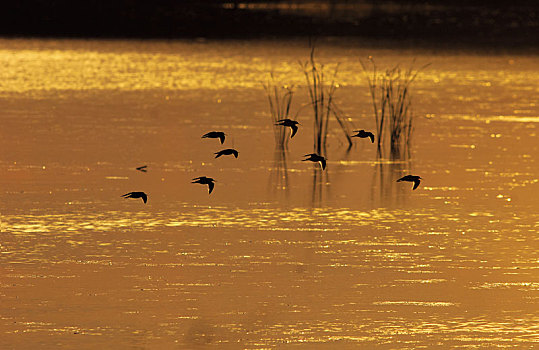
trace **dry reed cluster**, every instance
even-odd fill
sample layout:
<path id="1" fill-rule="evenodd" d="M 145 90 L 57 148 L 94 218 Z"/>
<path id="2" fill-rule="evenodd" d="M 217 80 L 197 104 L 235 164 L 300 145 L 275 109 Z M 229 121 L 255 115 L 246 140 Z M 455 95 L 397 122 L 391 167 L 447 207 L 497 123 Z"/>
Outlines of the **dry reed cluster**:
<path id="1" fill-rule="evenodd" d="M 363 71 L 368 82 L 372 103 L 376 126 L 377 142 L 377 156 L 382 159 L 386 152 L 384 152 L 385 144 L 389 143 L 389 159 L 406 159 L 410 157 L 411 143 L 412 135 L 414 128 L 414 116 L 412 108 L 412 101 L 410 91 L 410 87 L 412 83 L 416 78 L 420 71 L 429 65 L 426 65 L 418 69 L 414 69 L 412 64 L 409 69 L 403 71 L 397 66 L 380 72 L 373 60 L 369 58 L 372 68 L 369 70 L 365 64 L 360 60 Z"/>
<path id="2" fill-rule="evenodd" d="M 292 101 L 294 93 L 294 86 L 290 85 L 281 85 L 277 82 L 272 74 L 270 74 L 270 79 L 263 85 L 269 102 L 270 113 L 273 123 L 274 134 L 276 146 L 281 149 L 286 149 L 288 144 L 287 129 L 276 125 L 278 120 L 289 118 Z"/>
<path id="3" fill-rule="evenodd" d="M 329 121 L 331 116 L 333 115 L 342 129 L 350 147 L 352 146 L 352 142 L 350 134 L 350 128 L 335 102 L 334 97 L 337 87 L 336 79 L 338 71 L 338 64 L 327 79 L 324 65 L 318 64 L 315 59 L 315 48 L 312 46 L 309 60 L 300 64 L 303 69 L 306 81 L 314 117 L 314 130 L 313 134 L 314 138 L 313 143 L 314 152 L 321 155 L 326 153 L 326 149 Z"/>
<path id="4" fill-rule="evenodd" d="M 370 57 L 370 69 L 360 60 L 361 67 L 368 83 L 373 109 L 376 126 L 377 158 L 402 159 L 410 158 L 411 143 L 414 126 L 414 118 L 410 88 L 420 71 L 429 65 L 414 70 L 413 63 L 408 70 L 401 70 L 399 65 L 381 72 Z M 305 77 L 308 94 L 310 101 L 301 108 L 311 105 L 314 119 L 313 142 L 313 151 L 320 155 L 325 154 L 330 120 L 333 115 L 343 132 L 350 148 L 352 144 L 351 132 L 353 128 L 351 124 L 335 102 L 335 95 L 338 85 L 336 81 L 338 72 L 338 64 L 332 71 L 315 60 L 315 48 L 312 44 L 309 61 L 299 62 Z M 274 125 L 281 119 L 290 118 L 292 100 L 294 93 L 294 86 L 277 84 L 272 73 L 267 83 L 263 84 L 269 102 L 270 112 L 273 121 L 276 144 L 279 149 L 286 149 L 288 144 L 287 129 Z"/>

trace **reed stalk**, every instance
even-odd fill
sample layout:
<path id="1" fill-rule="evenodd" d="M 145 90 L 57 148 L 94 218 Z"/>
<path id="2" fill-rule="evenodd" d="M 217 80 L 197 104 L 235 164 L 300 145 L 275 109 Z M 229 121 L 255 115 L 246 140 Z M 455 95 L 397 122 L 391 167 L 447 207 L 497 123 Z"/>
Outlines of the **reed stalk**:
<path id="1" fill-rule="evenodd" d="M 409 158 L 411 153 L 411 143 L 414 127 L 414 115 L 412 109 L 412 101 L 410 91 L 411 85 L 421 71 L 428 66 L 428 64 L 418 69 L 414 69 L 412 64 L 409 69 L 402 71 L 399 66 L 384 70 L 385 72 L 380 73 L 372 58 L 368 58 L 372 65 L 372 69 L 368 69 L 366 65 L 360 60 L 361 65 L 369 87 L 374 117 L 376 123 L 377 141 L 377 157 L 384 158 L 384 154 L 385 144 L 389 143 L 389 158 L 393 160 Z"/>
<path id="2" fill-rule="evenodd" d="M 288 145 L 287 128 L 281 127 L 276 124 L 278 120 L 289 118 L 290 112 L 290 108 L 292 103 L 294 92 L 294 85 L 283 85 L 278 83 L 272 74 L 270 74 L 270 78 L 267 82 L 262 84 L 265 90 L 269 102 L 270 114 L 272 121 L 274 133 L 276 148 L 281 149 L 287 149 Z"/>
<path id="3" fill-rule="evenodd" d="M 311 51 L 309 60 L 300 64 L 304 72 L 309 96 L 314 118 L 313 145 L 314 152 L 321 155 L 326 153 L 326 148 L 330 117 L 333 115 L 339 124 L 344 133 L 350 148 L 352 143 L 348 126 L 343 114 L 338 108 L 335 103 L 334 96 L 338 86 L 336 82 L 338 71 L 338 64 L 327 79 L 324 65 L 317 63 L 315 59 L 315 47 L 311 45 Z"/>

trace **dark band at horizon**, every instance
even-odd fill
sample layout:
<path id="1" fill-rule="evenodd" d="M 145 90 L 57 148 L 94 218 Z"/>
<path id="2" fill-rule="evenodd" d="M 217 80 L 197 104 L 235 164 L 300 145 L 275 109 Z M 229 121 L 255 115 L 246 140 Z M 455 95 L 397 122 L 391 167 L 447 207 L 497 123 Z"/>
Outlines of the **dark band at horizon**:
<path id="1" fill-rule="evenodd" d="M 539 43 L 539 4 L 529 0 L 517 0 L 512 2 L 475 0 L 466 2 L 441 0 L 435 1 L 404 0 L 395 8 L 383 7 L 389 1 L 377 1 L 375 8 L 358 18 L 342 15 L 344 11 L 334 11 L 339 5 L 356 6 L 368 4 L 374 6 L 372 1 L 345 2 L 338 0 L 313 0 L 308 3 L 327 5 L 325 15 L 314 16 L 300 11 L 283 11 L 270 7 L 263 9 L 246 6 L 252 1 L 225 1 L 211 0 L 201 1 L 161 0 L 152 2 L 137 0 L 86 1 L 82 2 L 63 0 L 21 0 L 3 4 L 0 8 L 0 36 L 9 37 L 31 36 L 40 37 L 107 38 L 192 38 L 196 37 L 219 38 L 299 37 L 304 36 L 342 36 L 381 39 L 414 40 L 434 44 L 468 44 L 480 46 L 506 46 L 537 47 Z M 271 0 L 264 3 L 272 4 L 276 2 Z"/>

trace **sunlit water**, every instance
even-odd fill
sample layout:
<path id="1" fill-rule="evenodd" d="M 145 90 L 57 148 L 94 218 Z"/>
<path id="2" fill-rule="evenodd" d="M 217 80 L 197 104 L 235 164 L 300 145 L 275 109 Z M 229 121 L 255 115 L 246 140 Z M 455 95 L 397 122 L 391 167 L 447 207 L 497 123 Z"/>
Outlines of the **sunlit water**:
<path id="1" fill-rule="evenodd" d="M 294 113 L 306 102 L 300 63 L 310 52 L 304 41 L 153 42 L 0 40 L 0 217 L 0 349 L 111 348 L 229 348 L 262 349 L 285 348 L 511 348 L 521 349 L 539 347 L 539 176 L 537 130 L 539 123 L 539 61 L 537 55 L 378 49 L 347 41 L 321 42 L 318 57 L 330 68 L 340 62 L 338 102 L 357 128 L 374 129 L 368 92 L 358 59 L 372 56 L 380 67 L 430 64 L 419 76 L 413 88 L 416 122 L 412 160 L 404 162 L 377 161 L 373 145 L 362 139 L 348 153 L 336 124 L 331 129 L 326 173 L 300 160 L 312 150 L 311 116 L 307 107 L 297 114 L 302 125 L 285 155 L 274 152 L 273 132 L 262 85 L 271 71 L 286 83 L 298 85 Z M 217 140 L 200 139 L 202 133 L 221 129 L 228 134 L 224 147 L 237 147 L 240 158 L 212 158 L 221 147 Z M 218 180 L 211 196 L 204 186 L 189 184 L 192 178 L 205 175 Z M 394 181 L 408 172 L 424 177 L 419 189 Z M 145 191 L 149 196 L 148 204 L 119 197 L 129 191 Z M 136 172 L 136 166 L 148 164 L 148 173 Z"/>

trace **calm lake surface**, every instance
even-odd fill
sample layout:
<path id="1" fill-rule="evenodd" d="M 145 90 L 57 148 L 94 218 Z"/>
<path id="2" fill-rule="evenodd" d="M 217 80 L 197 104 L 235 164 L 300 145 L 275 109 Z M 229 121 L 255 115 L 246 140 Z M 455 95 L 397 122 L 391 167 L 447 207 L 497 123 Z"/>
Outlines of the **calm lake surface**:
<path id="1" fill-rule="evenodd" d="M 325 173 L 302 157 L 312 151 L 312 111 L 300 107 L 307 102 L 303 73 L 298 62 L 308 59 L 309 49 L 306 41 L 106 41 L 0 40 L 0 349 L 208 349 L 300 349 L 539 348 L 539 64 L 538 54 L 379 48 L 351 41 L 322 41 L 316 56 L 329 69 L 339 63 L 337 102 L 358 129 L 375 129 L 367 85 L 358 60 L 372 56 L 379 67 L 427 65 L 412 87 L 416 123 L 411 160 L 402 163 L 376 159 L 375 146 L 363 138 L 348 152 L 337 122 L 332 121 L 327 151 L 328 165 Z M 292 110 L 302 125 L 285 153 L 275 152 L 273 129 L 263 85 L 271 72 L 285 83 L 297 85 Z M 217 179 L 214 192 L 209 196 L 205 186 L 190 184 L 192 178 L 204 175 Z M 395 180 L 409 172 L 425 178 L 417 190 Z M 201 139 L 202 133 L 220 129 L 228 135 L 223 147 L 215 139 Z M 239 150 L 239 158 L 214 158 L 214 152 L 231 146 Z M 148 203 L 120 198 L 131 190 L 148 192 Z M 147 174 L 134 170 L 147 164 Z"/>

